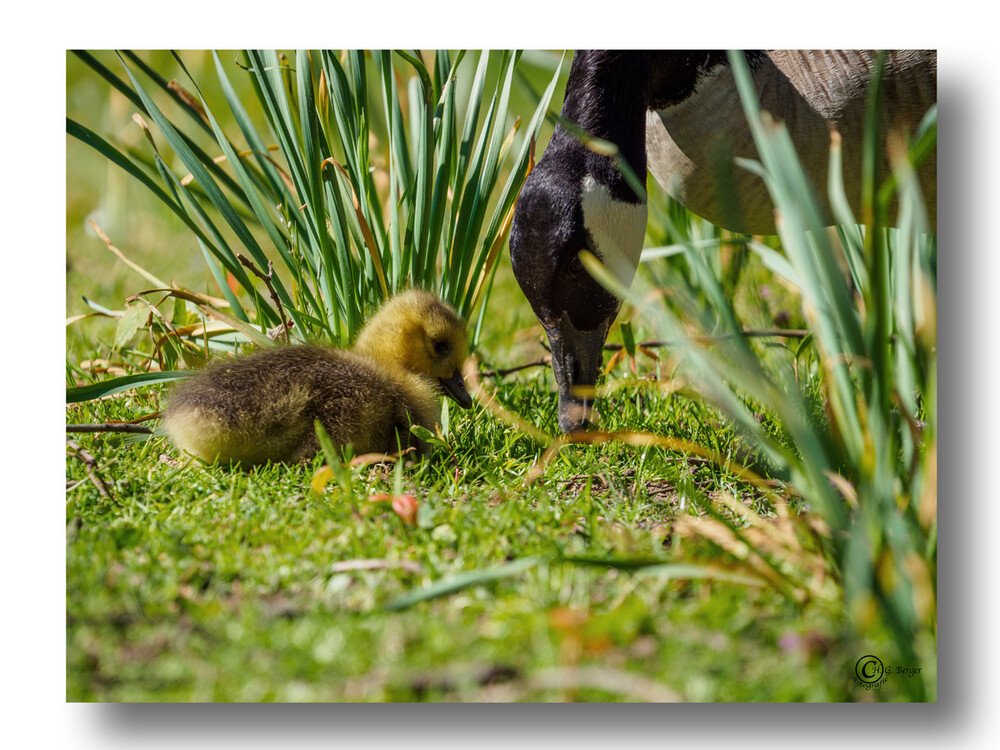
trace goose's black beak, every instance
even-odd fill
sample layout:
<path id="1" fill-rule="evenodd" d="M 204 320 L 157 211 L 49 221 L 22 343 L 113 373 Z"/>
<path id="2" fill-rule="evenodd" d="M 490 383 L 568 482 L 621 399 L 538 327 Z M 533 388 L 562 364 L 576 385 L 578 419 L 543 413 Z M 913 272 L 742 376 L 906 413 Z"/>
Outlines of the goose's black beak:
<path id="1" fill-rule="evenodd" d="M 592 421 L 596 380 L 602 364 L 602 353 L 610 322 L 605 320 L 597 329 L 589 331 L 578 331 L 567 314 L 563 312 L 559 320 L 553 325 L 544 325 L 550 344 L 553 371 L 559 392 L 558 419 L 559 428 L 566 433 L 585 428 L 586 423 Z"/>
<path id="2" fill-rule="evenodd" d="M 439 382 L 445 393 L 464 409 L 469 409 L 472 405 L 472 399 L 467 389 L 461 370 L 457 369 L 449 378 L 440 378 Z"/>

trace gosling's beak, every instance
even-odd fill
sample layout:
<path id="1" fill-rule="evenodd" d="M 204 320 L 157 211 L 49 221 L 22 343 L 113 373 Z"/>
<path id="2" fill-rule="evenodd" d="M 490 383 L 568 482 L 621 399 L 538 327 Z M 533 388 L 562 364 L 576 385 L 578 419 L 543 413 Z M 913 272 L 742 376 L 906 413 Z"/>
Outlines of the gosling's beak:
<path id="1" fill-rule="evenodd" d="M 552 366 L 559 393 L 558 420 L 559 428 L 566 433 L 585 428 L 585 424 L 593 420 L 594 387 L 603 359 L 603 348 L 611 321 L 606 321 L 592 331 L 578 331 L 564 311 L 559 320 L 553 325 L 544 325 L 549 341 L 552 358 Z"/>
<path id="2" fill-rule="evenodd" d="M 467 409 L 472 406 L 472 399 L 468 391 L 460 369 L 456 369 L 450 377 L 446 378 L 440 378 L 439 382 L 447 395 L 455 401 L 462 408 Z"/>

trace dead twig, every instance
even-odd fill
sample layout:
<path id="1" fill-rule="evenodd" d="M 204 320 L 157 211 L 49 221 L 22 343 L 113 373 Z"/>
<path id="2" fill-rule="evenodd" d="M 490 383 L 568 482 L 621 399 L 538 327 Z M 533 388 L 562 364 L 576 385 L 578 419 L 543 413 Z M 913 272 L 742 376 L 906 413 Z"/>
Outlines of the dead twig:
<path id="1" fill-rule="evenodd" d="M 275 332 L 275 336 L 283 334 L 285 339 L 286 345 L 289 341 L 289 335 L 288 330 L 291 325 L 291 321 L 286 321 L 284 310 L 279 297 L 272 283 L 273 273 L 273 262 L 268 259 L 268 271 L 265 275 L 250 259 L 238 252 L 235 255 L 242 265 L 243 265 L 264 282 L 274 303 L 275 303 L 281 324 Z M 268 331 L 269 336 L 272 331 Z"/>
<path id="2" fill-rule="evenodd" d="M 650 703 L 664 703 L 685 702 L 684 696 L 665 684 L 640 674 L 610 667 L 570 666 L 545 668 L 529 675 L 523 682 L 523 692 L 519 697 L 523 698 L 537 692 L 550 691 L 574 691 L 586 688 L 596 689 Z"/>
<path id="3" fill-rule="evenodd" d="M 406 572 L 418 575 L 424 573 L 424 568 L 419 562 L 405 559 L 398 560 L 382 559 L 352 559 L 332 563 L 328 569 L 328 573 L 341 573 L 366 570 L 380 570 L 401 569 Z"/>
<path id="4" fill-rule="evenodd" d="M 552 439 L 540 458 L 529 470 L 525 479 L 525 485 L 529 485 L 543 477 L 548 465 L 559 451 L 568 445 L 579 444 L 590 445 L 617 442 L 635 447 L 657 447 L 700 457 L 723 469 L 737 478 L 750 484 L 762 491 L 773 490 L 783 493 L 790 491 L 784 484 L 776 480 L 764 479 L 753 471 L 737 462 L 727 458 L 716 451 L 677 437 L 667 436 L 641 431 L 606 431 L 594 430 L 590 431 L 578 430 Z"/>
<path id="5" fill-rule="evenodd" d="M 83 464 L 88 477 L 98 491 L 101 496 L 113 503 L 114 499 L 107 485 L 97 473 L 97 463 L 93 456 L 89 452 L 81 448 L 75 441 L 67 440 L 67 452 L 70 456 L 80 460 Z"/>
<path id="6" fill-rule="evenodd" d="M 533 439 L 545 445 L 550 445 L 556 439 L 503 407 L 499 402 L 495 394 L 488 392 L 481 384 L 478 373 L 478 358 L 474 354 L 466 359 L 463 368 L 463 374 L 470 391 L 486 409 L 501 421 L 526 434 Z"/>
<path id="7" fill-rule="evenodd" d="M 697 336 L 692 336 L 689 340 L 701 344 L 708 344 L 735 338 L 740 335 L 746 338 L 783 338 L 804 339 L 810 332 L 802 329 L 785 329 L 775 328 L 773 329 L 745 330 L 740 334 L 728 334 Z M 677 346 L 680 342 L 676 340 L 651 340 L 638 343 L 635 348 L 656 348 L 672 346 Z M 611 343 L 603 345 L 605 351 L 617 351 L 623 348 L 622 344 Z"/>
<path id="8" fill-rule="evenodd" d="M 504 377 L 515 372 L 532 367 L 539 366 L 551 366 L 551 356 L 546 356 L 527 363 L 509 368 L 490 370 L 483 370 L 479 375 L 490 377 Z"/>
<path id="9" fill-rule="evenodd" d="M 741 335 L 747 338 L 781 338 L 804 339 L 810 332 L 802 329 L 776 329 L 744 330 Z M 533 361 L 509 368 L 500 368 L 492 370 L 484 370 L 480 374 L 487 377 L 502 377 L 515 372 L 537 366 L 551 366 L 551 356 L 543 356 Z M 682 342 L 675 340 L 648 340 L 636 344 L 637 350 L 677 346 Z M 736 338 L 739 334 L 721 334 L 710 336 L 694 336 L 689 340 L 701 344 L 708 344 Z M 604 351 L 618 352 L 624 348 L 623 344 L 613 343 L 606 343 L 603 347 Z M 544 340 L 539 342 L 543 349 L 551 351 Z"/>
<path id="10" fill-rule="evenodd" d="M 97 424 L 67 424 L 66 428 L 67 433 L 82 433 L 113 432 L 137 434 L 152 434 L 154 431 L 150 428 L 142 425 L 125 422 L 108 422 Z"/>

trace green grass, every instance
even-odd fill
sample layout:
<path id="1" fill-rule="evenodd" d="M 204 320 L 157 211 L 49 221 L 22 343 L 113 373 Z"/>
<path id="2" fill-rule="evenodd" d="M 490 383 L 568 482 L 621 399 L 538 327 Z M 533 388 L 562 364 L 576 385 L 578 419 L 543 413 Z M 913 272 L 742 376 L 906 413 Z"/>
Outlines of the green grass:
<path id="1" fill-rule="evenodd" d="M 524 692 L 544 670 L 599 665 L 660 682 L 689 700 L 837 700 L 850 698 L 853 660 L 877 645 L 846 641 L 843 615 L 820 607 L 800 609 L 770 589 L 610 568 L 558 562 L 558 555 L 716 564 L 711 545 L 691 545 L 671 537 L 670 525 L 687 493 L 736 483 L 705 465 L 689 465 L 678 455 L 613 445 L 567 449 L 551 466 L 544 481 L 525 489 L 521 482 L 541 449 L 478 409 L 454 418 L 451 448 L 407 471 L 402 484 L 422 505 L 417 528 L 405 527 L 387 506 L 369 503 L 368 495 L 392 491 L 392 473 L 379 468 L 354 469 L 349 493 L 332 484 L 321 497 L 309 490 L 313 467 L 276 467 L 248 474 L 229 473 L 195 463 L 180 469 L 159 461 L 160 453 L 177 456 L 161 437 L 122 449 L 106 436 L 82 437 L 78 442 L 92 453 L 115 499 L 102 498 L 75 459 L 68 463 L 68 481 L 82 482 L 67 495 L 67 698 L 73 700 L 479 700 L 490 698 L 647 700 L 640 684 L 627 694 L 592 689 Z M 522 573 L 393 612 L 385 609 L 400 597 L 441 580 L 537 555 L 544 561 Z M 155 398 L 134 396 L 73 408 L 74 421 L 122 418 L 155 408 Z M 551 427 L 554 410 L 534 384 L 516 383 L 500 388 L 500 398 L 511 408 L 539 407 Z M 648 409 L 676 414 L 678 432 L 704 428 L 703 406 L 673 409 L 653 400 Z M 833 647 L 807 656 L 781 648 L 780 639 L 803 634 L 831 641 Z M 371 558 L 420 567 L 333 573 L 337 562 Z M 615 427 L 641 427 L 647 420 L 632 398 L 622 398 Z M 498 676 L 494 688 L 476 681 L 493 670 Z"/>
<path id="2" fill-rule="evenodd" d="M 672 694 L 693 701 L 901 700 L 908 694 L 900 677 L 874 693 L 857 688 L 852 679 L 857 658 L 891 648 L 889 633 L 853 636 L 846 612 L 822 599 L 800 607 L 770 587 L 705 579 L 716 568 L 745 573 L 713 543 L 676 537 L 671 528 L 678 516 L 697 513 L 698 500 L 723 489 L 766 511 L 767 498 L 710 463 L 669 451 L 611 444 L 567 447 L 550 463 L 543 479 L 526 488 L 523 481 L 545 447 L 494 418 L 478 404 L 470 414 L 453 410 L 448 447 L 404 471 L 402 488 L 420 501 L 418 527 L 405 527 L 387 505 L 369 503 L 369 495 L 393 492 L 392 468 L 353 468 L 348 491 L 331 481 L 321 497 L 309 489 L 315 465 L 233 473 L 195 463 L 178 467 L 161 461 L 161 455 L 184 460 L 161 436 L 122 448 L 114 435 L 80 435 L 76 441 L 92 454 L 114 500 L 101 497 L 78 459 L 68 460 L 67 529 L 67 697 L 71 700 L 651 700 Z M 746 446 L 720 413 L 682 393 L 663 396 L 626 386 L 604 402 L 605 428 L 685 436 L 725 455 L 745 457 Z M 541 368 L 485 382 L 505 407 L 554 434 L 555 402 L 550 371 Z M 67 421 L 88 422 L 134 418 L 157 410 L 161 391 L 152 388 L 70 406 Z M 403 597 L 469 572 L 485 576 L 496 567 L 537 556 L 536 566 L 393 611 L 389 608 Z M 485 367 L 506 364 L 510 330 L 500 325 L 484 329 Z M 695 566 L 633 569 L 561 561 L 564 557 Z M 498 304 L 524 305 L 508 273 L 498 279 Z M 349 560 L 386 560 L 387 569 L 340 571 L 335 566 Z M 524 345 L 524 359 L 538 356 L 534 342 Z M 765 272 L 751 263 L 750 276 Z"/>

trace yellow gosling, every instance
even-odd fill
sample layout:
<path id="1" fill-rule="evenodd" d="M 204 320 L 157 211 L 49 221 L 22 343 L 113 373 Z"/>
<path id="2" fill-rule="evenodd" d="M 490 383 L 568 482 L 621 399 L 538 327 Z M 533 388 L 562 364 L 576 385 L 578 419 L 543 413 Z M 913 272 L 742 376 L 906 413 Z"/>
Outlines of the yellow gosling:
<path id="1" fill-rule="evenodd" d="M 212 364 L 176 387 L 162 418 L 165 430 L 177 447 L 204 460 L 247 467 L 269 461 L 293 462 L 311 459 L 319 449 L 313 422 L 319 419 L 336 446 L 352 444 L 356 454 L 374 452 L 391 453 L 411 445 L 425 453 L 427 448 L 409 429 L 412 423 L 433 430 L 440 413 L 439 395 L 444 392 L 466 409 L 472 404 L 459 368 L 468 353 L 465 325 L 449 306 L 429 292 L 410 290 L 394 297 L 365 325 L 351 351 L 307 345 L 280 347 Z"/>

